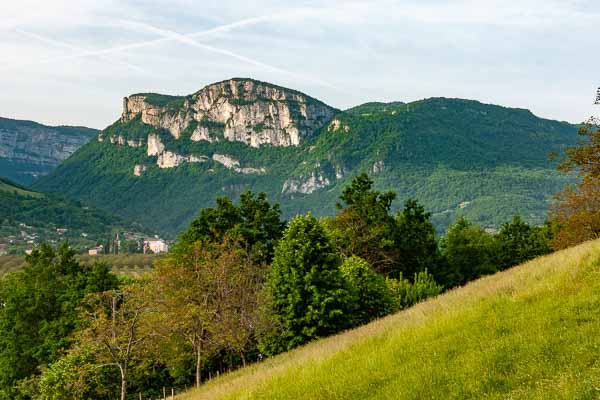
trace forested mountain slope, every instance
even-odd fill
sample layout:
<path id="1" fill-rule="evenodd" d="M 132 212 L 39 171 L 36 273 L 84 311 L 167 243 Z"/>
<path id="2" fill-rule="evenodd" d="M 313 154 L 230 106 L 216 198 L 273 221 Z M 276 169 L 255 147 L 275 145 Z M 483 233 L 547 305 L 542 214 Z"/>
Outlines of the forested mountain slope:
<path id="1" fill-rule="evenodd" d="M 372 175 L 378 188 L 397 191 L 401 201 L 414 196 L 434 214 L 434 221 L 440 230 L 461 214 L 487 228 L 495 228 L 518 212 L 530 223 L 543 223 L 550 197 L 562 188 L 569 178 L 556 172 L 547 157 L 552 152 L 560 152 L 575 141 L 576 127 L 567 123 L 541 119 L 526 110 L 506 108 L 468 100 L 436 98 L 409 103 L 370 103 L 342 112 L 297 91 L 249 79 L 238 78 L 210 85 L 189 96 L 168 96 L 153 94 L 136 94 L 125 99 L 121 118 L 76 152 L 53 172 L 36 183 L 35 187 L 44 191 L 60 192 L 134 220 L 171 236 L 181 231 L 200 208 L 212 205 L 216 196 L 224 195 L 235 198 L 244 190 L 265 191 L 272 201 L 280 202 L 286 218 L 309 210 L 318 215 L 332 214 L 342 187 L 354 176 L 364 171 Z"/>

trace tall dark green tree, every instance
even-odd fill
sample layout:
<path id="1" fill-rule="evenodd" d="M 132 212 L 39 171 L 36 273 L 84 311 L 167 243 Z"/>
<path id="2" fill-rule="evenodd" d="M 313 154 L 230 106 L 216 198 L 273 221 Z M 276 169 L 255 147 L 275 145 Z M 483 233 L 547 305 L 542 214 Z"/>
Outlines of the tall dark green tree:
<path id="1" fill-rule="evenodd" d="M 344 279 L 340 271 L 340 258 L 325 229 L 311 214 L 298 216 L 293 219 L 276 249 L 271 269 L 268 275 L 268 291 L 270 295 L 273 317 L 280 330 L 263 342 L 262 349 L 268 354 L 273 354 L 288 350 L 317 338 L 324 337 L 337 332 L 349 326 L 349 306 L 350 296 Z"/>
<path id="2" fill-rule="evenodd" d="M 286 223 L 281 220 L 281 212 L 278 204 L 270 205 L 264 192 L 256 195 L 249 191 L 241 194 L 239 204 L 235 204 L 227 197 L 216 198 L 216 208 L 206 208 L 201 210 L 198 218 L 192 221 L 188 230 L 181 235 L 180 239 L 179 248 L 184 247 L 199 241 L 221 243 L 226 236 L 236 240 L 247 249 L 258 263 L 271 261 L 275 242 L 281 238 Z"/>
<path id="3" fill-rule="evenodd" d="M 16 399 L 14 388 L 17 381 L 38 373 L 40 367 L 57 360 L 62 353 L 71 343 L 70 334 L 79 326 L 80 321 L 77 310 L 86 293 L 108 290 L 117 287 L 118 281 L 106 265 L 84 266 L 75 261 L 73 250 L 65 243 L 56 251 L 49 245 L 43 244 L 26 258 L 27 266 L 22 270 L 4 277 L 0 282 L 0 358 L 0 399 Z"/>
<path id="4" fill-rule="evenodd" d="M 373 181 L 364 173 L 353 179 L 352 183 L 344 189 L 340 198 L 344 204 L 339 203 L 337 207 L 341 210 L 334 219 L 328 221 L 328 226 L 338 250 L 344 257 L 359 256 L 368 262 L 377 272 L 386 273 L 392 271 L 400 256 L 396 241 L 397 237 L 397 225 L 395 219 L 390 213 L 392 203 L 396 195 L 392 192 L 382 193 L 373 189 Z"/>
<path id="5" fill-rule="evenodd" d="M 425 270 L 433 271 L 439 259 L 438 254 L 438 248 L 435 236 L 435 229 L 430 220 L 431 214 L 425 211 L 424 207 L 415 200 L 410 199 L 405 202 L 404 208 L 396 217 L 397 225 L 396 232 L 397 238 L 396 242 L 400 255 L 390 274 L 391 277 L 398 278 L 402 275 L 406 277 L 414 277 L 418 273 Z"/>

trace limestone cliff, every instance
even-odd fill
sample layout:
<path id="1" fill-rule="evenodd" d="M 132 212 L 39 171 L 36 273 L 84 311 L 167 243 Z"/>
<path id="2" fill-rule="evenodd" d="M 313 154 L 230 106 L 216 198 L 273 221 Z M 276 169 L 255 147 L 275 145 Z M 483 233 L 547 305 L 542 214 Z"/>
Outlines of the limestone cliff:
<path id="1" fill-rule="evenodd" d="M 42 125 L 31 121 L 25 121 L 0 118 L 0 175 L 7 177 L 19 183 L 28 185 L 39 176 L 46 174 L 80 147 L 89 141 L 98 132 L 92 129 L 75 127 L 54 127 Z"/>
<path id="2" fill-rule="evenodd" d="M 296 91 L 249 79 L 240 79 L 236 78 L 210 85 L 189 96 L 182 97 L 151 94 L 139 94 L 124 98 L 121 121 L 128 122 L 139 116 L 143 123 L 168 130 L 174 138 L 178 139 L 186 133 L 193 142 L 203 140 L 211 142 L 222 140 L 239 141 L 254 147 L 268 144 L 275 146 L 297 146 L 313 135 L 330 120 L 337 110 L 315 99 Z"/>

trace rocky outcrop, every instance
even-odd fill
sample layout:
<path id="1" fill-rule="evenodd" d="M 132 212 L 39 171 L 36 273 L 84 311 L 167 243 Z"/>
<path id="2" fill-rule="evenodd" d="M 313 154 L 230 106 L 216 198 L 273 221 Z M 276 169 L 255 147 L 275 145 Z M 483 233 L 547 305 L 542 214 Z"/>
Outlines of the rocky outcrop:
<path id="1" fill-rule="evenodd" d="M 331 121 L 327 128 L 328 132 L 337 132 L 341 130 L 342 130 L 346 133 L 350 131 L 350 129 L 349 125 L 345 124 L 343 124 L 340 120 L 336 118 Z"/>
<path id="2" fill-rule="evenodd" d="M 210 142 L 218 141 L 218 138 L 210 136 L 210 132 L 208 127 L 200 126 L 198 126 L 193 132 L 190 138 L 193 141 L 202 141 L 202 140 Z"/>
<path id="3" fill-rule="evenodd" d="M 145 165 L 135 165 L 134 168 L 133 172 L 134 176 L 141 176 L 142 173 L 147 170 L 148 167 Z"/>
<path id="4" fill-rule="evenodd" d="M 150 156 L 157 156 L 161 154 L 165 149 L 164 145 L 161 141 L 159 136 L 155 134 L 150 134 L 147 139 L 147 155 Z"/>
<path id="5" fill-rule="evenodd" d="M 194 141 L 204 140 L 211 141 L 218 140 L 218 136 L 231 141 L 239 141 L 254 147 L 263 145 L 284 146 L 296 146 L 313 135 L 332 118 L 337 111 L 321 102 L 299 92 L 269 84 L 248 79 L 231 79 L 226 81 L 210 85 L 190 96 L 184 97 L 165 96 L 153 94 L 137 94 L 124 99 L 121 120 L 125 122 L 132 120 L 139 116 L 143 123 L 168 130 L 175 138 L 179 138 L 191 125 L 194 129 L 190 134 L 190 139 Z"/>
<path id="6" fill-rule="evenodd" d="M 285 181 L 282 189 L 282 193 L 287 194 L 299 193 L 304 194 L 310 194 L 331 184 L 330 180 L 321 173 L 322 172 L 314 171 L 308 178 L 291 178 Z"/>
<path id="7" fill-rule="evenodd" d="M 227 168 L 243 174 L 253 174 L 266 173 L 266 169 L 262 168 L 240 167 L 240 162 L 237 160 L 227 155 L 217 154 L 213 154 L 212 160 L 221 164 Z"/>
<path id="8" fill-rule="evenodd" d="M 158 155 L 157 161 L 157 165 L 161 168 L 171 168 L 176 167 L 181 164 L 185 162 L 197 163 L 200 162 L 206 162 L 209 158 L 204 156 L 186 155 L 188 156 L 178 154 L 170 151 L 164 151 Z"/>
<path id="9" fill-rule="evenodd" d="M 28 185 L 36 178 L 47 173 L 96 135 L 98 131 L 89 128 L 71 127 L 52 127 L 43 125 L 30 121 L 24 121 L 0 118 L 0 159 L 2 163 L 3 175 L 19 183 Z"/>
<path id="10" fill-rule="evenodd" d="M 374 163 L 372 167 L 372 173 L 375 174 L 381 173 L 384 170 L 385 164 L 383 160 L 379 160 Z"/>

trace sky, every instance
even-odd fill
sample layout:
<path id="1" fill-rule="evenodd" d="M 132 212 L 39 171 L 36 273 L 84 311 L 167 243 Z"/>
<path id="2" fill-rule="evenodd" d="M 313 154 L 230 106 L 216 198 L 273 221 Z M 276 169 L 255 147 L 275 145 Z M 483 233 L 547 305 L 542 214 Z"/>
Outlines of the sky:
<path id="1" fill-rule="evenodd" d="M 345 1 L 209 0 L 0 0 L 0 116 L 32 120 L 51 125 L 81 125 L 102 129 L 119 118 L 123 97 L 133 93 L 190 94 L 211 83 L 234 77 L 249 77 L 296 89 L 342 109 L 371 101 L 413 101 L 430 97 L 455 97 L 532 110 L 538 116 L 578 123 L 597 113 L 594 103 L 596 89 L 600 84 L 600 54 L 596 30 L 600 25 L 600 2 L 569 0 L 396 0 Z"/>

